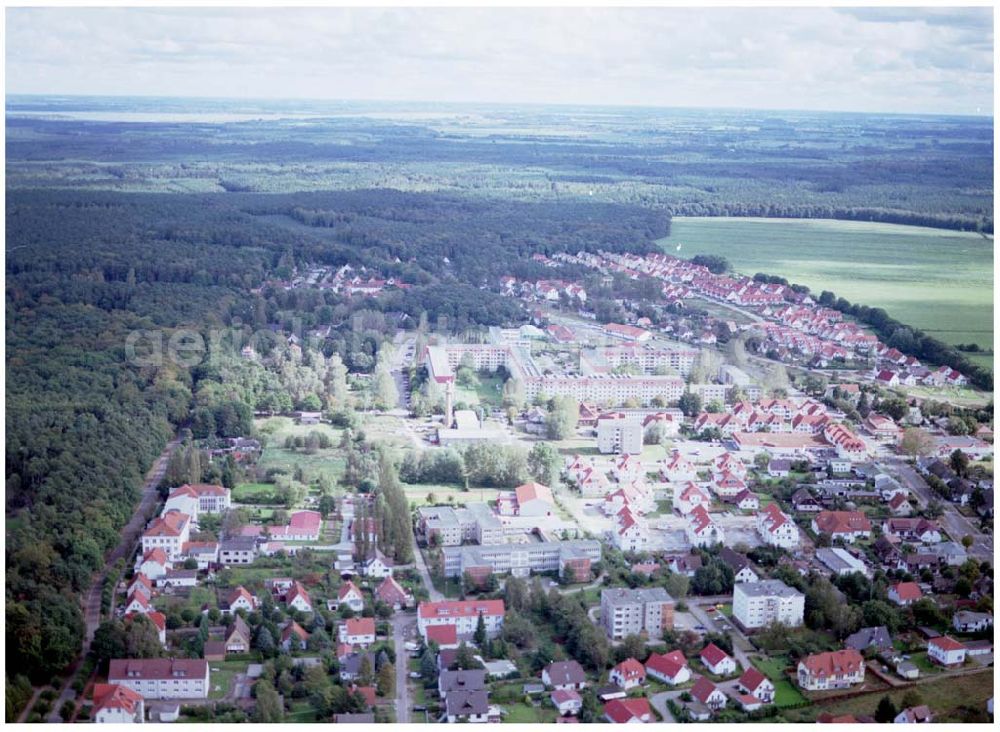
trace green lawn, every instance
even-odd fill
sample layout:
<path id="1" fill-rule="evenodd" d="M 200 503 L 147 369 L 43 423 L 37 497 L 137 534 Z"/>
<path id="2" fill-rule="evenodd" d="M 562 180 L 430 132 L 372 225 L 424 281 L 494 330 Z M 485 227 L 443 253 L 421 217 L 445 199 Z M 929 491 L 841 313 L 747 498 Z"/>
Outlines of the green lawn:
<path id="1" fill-rule="evenodd" d="M 431 484 L 401 484 L 408 501 L 415 506 L 442 504 L 462 504 L 476 502 L 488 502 L 495 501 L 500 491 L 489 488 L 470 487 L 470 491 L 464 491 L 463 487 L 453 485 Z M 427 500 L 430 496 L 434 500 Z"/>
<path id="2" fill-rule="evenodd" d="M 200 612 L 202 607 L 206 604 L 214 606 L 216 602 L 216 596 L 214 590 L 206 586 L 197 586 L 190 589 L 187 597 L 176 595 L 161 595 L 153 599 L 153 606 L 165 614 L 175 609 L 179 612 L 187 608 Z"/>
<path id="3" fill-rule="evenodd" d="M 681 242 L 684 256 L 723 254 L 738 272 L 751 275 L 760 272 L 786 277 L 790 282 L 809 286 L 815 291 L 828 290 L 855 303 L 884 308 L 891 317 L 949 343 L 974 342 L 985 348 L 993 346 L 993 242 L 975 234 L 920 227 L 847 221 L 813 220 L 674 217 L 669 237 L 659 243 L 670 252 Z"/>
<path id="4" fill-rule="evenodd" d="M 477 374 L 479 383 L 473 387 L 456 385 L 455 394 L 455 403 L 463 402 L 470 407 L 478 404 L 493 406 L 500 406 L 502 401 L 502 381 L 495 375 L 486 376 L 482 374 Z"/>
<path id="5" fill-rule="evenodd" d="M 276 485 L 265 483 L 242 483 L 236 485 L 232 492 L 232 501 L 239 503 L 246 502 L 247 498 L 252 498 L 263 495 L 273 495 L 276 490 Z"/>
<path id="6" fill-rule="evenodd" d="M 919 668 L 922 675 L 942 673 L 942 667 L 932 662 L 929 658 L 926 651 L 915 653 L 910 655 L 910 661 Z"/>
<path id="7" fill-rule="evenodd" d="M 554 723 L 558 715 L 556 709 L 547 703 L 547 699 L 543 698 L 540 708 L 523 703 L 505 703 L 500 706 L 509 713 L 501 719 L 506 723 Z"/>
<path id="8" fill-rule="evenodd" d="M 217 662 L 209 662 L 210 672 L 210 689 L 209 698 L 214 699 L 220 699 L 224 697 L 228 691 L 234 677 L 239 673 L 245 672 L 249 662 L 245 660 L 241 661 L 227 661 Z"/>
<path id="9" fill-rule="evenodd" d="M 805 698 L 784 673 L 784 669 L 789 665 L 789 659 L 784 656 L 776 657 L 753 657 L 753 664 L 775 684 L 775 705 L 779 707 L 791 706 L 804 702 Z"/>

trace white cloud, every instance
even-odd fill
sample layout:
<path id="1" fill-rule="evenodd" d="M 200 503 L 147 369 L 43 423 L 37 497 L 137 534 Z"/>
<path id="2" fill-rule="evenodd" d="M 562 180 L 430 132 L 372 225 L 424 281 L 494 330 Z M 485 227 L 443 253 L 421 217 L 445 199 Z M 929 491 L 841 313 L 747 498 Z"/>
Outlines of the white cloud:
<path id="1" fill-rule="evenodd" d="M 362 9 L 12 8 L 7 11 L 7 80 L 9 93 L 132 94 L 464 101 L 506 101 L 970 113 L 992 107 L 992 13 L 990 9 L 823 8 L 473 9 Z"/>

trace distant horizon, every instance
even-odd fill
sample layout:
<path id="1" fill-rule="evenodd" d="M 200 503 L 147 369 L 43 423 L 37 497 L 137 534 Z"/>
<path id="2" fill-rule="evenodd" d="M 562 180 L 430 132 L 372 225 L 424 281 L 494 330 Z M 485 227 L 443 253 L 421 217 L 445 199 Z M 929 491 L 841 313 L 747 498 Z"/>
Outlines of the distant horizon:
<path id="1" fill-rule="evenodd" d="M 739 112 L 760 112 L 876 116 L 925 117 L 993 119 L 993 114 L 926 112 L 903 112 L 869 110 L 719 106 L 657 105 L 618 103 L 539 102 L 531 101 L 464 101 L 421 99 L 290 97 L 264 97 L 187 94 L 119 94 L 93 93 L 73 94 L 54 92 L 13 92 L 5 94 L 5 99 L 26 98 L 49 99 L 56 98 L 79 99 L 95 99 L 194 100 L 241 103 L 320 103 L 335 104 L 422 105 L 444 105 L 450 107 L 553 107 L 590 109 Z"/>
<path id="2" fill-rule="evenodd" d="M 6 91 L 27 95 L 324 100 L 368 102 L 596 106 L 672 109 L 798 110 L 815 112 L 979 117 L 992 114 L 994 99 L 993 9 L 989 7 L 818 7 L 406 7 L 37 7 L 8 7 L 6 14 Z"/>

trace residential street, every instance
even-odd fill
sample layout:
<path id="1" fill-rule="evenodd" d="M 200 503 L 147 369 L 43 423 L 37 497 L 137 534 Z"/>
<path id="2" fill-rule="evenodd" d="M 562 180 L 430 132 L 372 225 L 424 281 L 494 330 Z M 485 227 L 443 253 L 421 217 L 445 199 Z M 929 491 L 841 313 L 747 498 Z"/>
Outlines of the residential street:
<path id="1" fill-rule="evenodd" d="M 141 499 L 127 525 L 123 527 L 121 541 L 105 558 L 105 568 L 93 575 L 90 587 L 84 599 L 85 638 L 81 653 L 67 675 L 59 696 L 53 705 L 53 710 L 47 720 L 51 723 L 62 723 L 59 711 L 65 702 L 74 699 L 77 694 L 69 687 L 77 669 L 89 651 L 95 633 L 101 621 L 101 600 L 104 583 L 114 563 L 121 558 L 128 558 L 138 542 L 139 537 L 159 499 L 157 488 L 165 473 L 170 456 L 179 444 L 179 439 L 175 438 L 169 442 L 148 472 L 143 486 Z"/>
<path id="2" fill-rule="evenodd" d="M 941 500 L 944 511 L 941 520 L 942 527 L 954 541 L 959 542 L 965 535 L 972 535 L 974 542 L 968 552 L 978 559 L 993 561 L 994 553 L 994 544 L 992 535 L 982 533 L 977 522 L 963 516 L 953 504 Z M 918 473 L 915 468 L 899 458 L 895 458 L 888 462 L 907 486 L 920 500 L 921 504 L 925 505 L 935 499 L 940 500 L 930 487 Z"/>
<path id="3" fill-rule="evenodd" d="M 408 723 L 410 719 L 410 703 L 408 683 L 408 663 L 409 655 L 405 648 L 406 637 L 411 634 L 416 625 L 415 616 L 411 611 L 406 613 L 400 612 L 393 617 L 392 622 L 395 652 L 396 686 L 396 723 Z"/>

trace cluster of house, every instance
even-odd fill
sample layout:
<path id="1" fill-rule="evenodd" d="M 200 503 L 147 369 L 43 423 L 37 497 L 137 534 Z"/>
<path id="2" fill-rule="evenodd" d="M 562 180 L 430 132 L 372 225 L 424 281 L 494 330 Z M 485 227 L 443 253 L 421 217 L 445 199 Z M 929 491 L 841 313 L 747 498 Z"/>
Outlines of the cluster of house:
<path id="1" fill-rule="evenodd" d="M 873 382 L 884 387 L 925 385 L 935 387 L 962 387 L 968 384 L 968 378 L 952 367 L 942 366 L 933 371 L 923 365 L 912 356 L 906 356 L 895 349 L 885 349 L 879 356 L 879 364 L 868 374 Z"/>
<path id="2" fill-rule="evenodd" d="M 346 264 L 338 268 L 318 266 L 311 267 L 302 272 L 298 272 L 286 281 L 278 281 L 271 283 L 287 291 L 304 288 L 327 290 L 352 296 L 356 295 L 365 296 L 376 295 L 388 288 L 406 289 L 411 286 L 392 277 L 384 279 L 364 266 L 355 267 Z"/>
<path id="3" fill-rule="evenodd" d="M 500 286 L 503 293 L 509 296 L 521 297 L 527 300 L 557 302 L 564 296 L 574 302 L 582 304 L 586 302 L 587 296 L 585 288 L 578 284 L 561 280 L 545 279 L 533 281 L 519 280 L 515 277 L 507 275 L 500 278 Z"/>
<path id="4" fill-rule="evenodd" d="M 912 357 L 908 357 L 883 343 L 856 323 L 846 320 L 842 313 L 817 302 L 806 292 L 800 292 L 786 285 L 756 281 L 744 276 L 712 273 L 708 268 L 688 260 L 661 253 L 642 255 L 601 252 L 597 253 L 557 254 L 552 258 L 559 262 L 586 266 L 606 274 L 619 273 L 634 279 L 645 277 L 660 280 L 666 303 L 677 305 L 685 297 L 694 295 L 755 311 L 766 320 L 753 326 L 764 335 L 757 348 L 783 361 L 808 363 L 812 367 L 824 368 L 834 361 L 874 362 L 878 364 L 873 375 L 877 380 L 882 370 L 897 374 L 895 383 L 919 383 L 937 386 L 961 386 L 968 382 L 966 377 L 947 366 L 932 372 Z"/>

